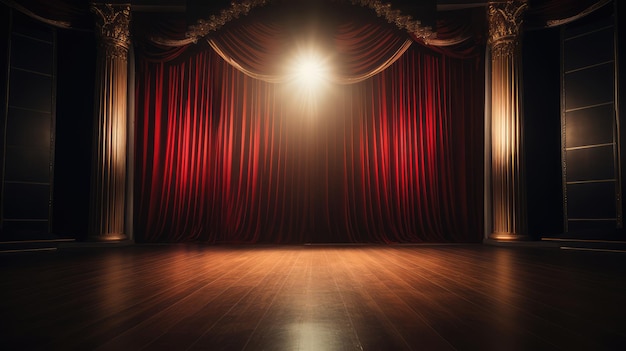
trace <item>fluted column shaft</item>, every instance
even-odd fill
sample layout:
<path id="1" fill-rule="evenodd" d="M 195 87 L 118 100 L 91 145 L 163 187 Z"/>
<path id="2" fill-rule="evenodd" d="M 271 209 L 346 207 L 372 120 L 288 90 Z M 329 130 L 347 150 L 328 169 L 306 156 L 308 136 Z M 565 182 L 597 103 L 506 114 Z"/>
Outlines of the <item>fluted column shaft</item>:
<path id="1" fill-rule="evenodd" d="M 119 240 L 127 237 L 124 233 L 125 225 L 127 141 L 127 94 L 130 9 L 130 4 L 92 4 L 91 9 L 96 18 L 96 34 L 98 38 L 98 46 L 95 97 L 94 127 L 91 184 L 90 227 L 90 237 L 97 240 Z"/>
<path id="2" fill-rule="evenodd" d="M 489 3 L 488 8 L 489 30 L 489 44 L 491 55 L 491 188 L 491 204 L 492 232 L 489 238 L 499 240 L 518 240 L 527 238 L 527 216 L 525 167 L 523 137 L 523 112 L 521 64 L 521 26 L 524 13 L 528 5 L 526 0 L 514 0 L 510 1 Z"/>

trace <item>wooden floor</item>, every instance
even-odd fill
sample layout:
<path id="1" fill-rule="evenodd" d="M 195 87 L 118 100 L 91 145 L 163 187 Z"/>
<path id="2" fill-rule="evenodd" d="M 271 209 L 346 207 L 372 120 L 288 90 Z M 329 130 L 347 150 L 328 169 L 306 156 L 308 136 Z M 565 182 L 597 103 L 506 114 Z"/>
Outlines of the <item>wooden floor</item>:
<path id="1" fill-rule="evenodd" d="M 437 246 L 240 246 L 162 245 L 62 250 L 52 253 L 0 254 L 0 344 L 1 349 L 158 350 L 527 350 L 561 349 L 566 350 L 626 349 L 626 253 L 572 251 L 555 248 L 517 248 L 481 245 Z"/>

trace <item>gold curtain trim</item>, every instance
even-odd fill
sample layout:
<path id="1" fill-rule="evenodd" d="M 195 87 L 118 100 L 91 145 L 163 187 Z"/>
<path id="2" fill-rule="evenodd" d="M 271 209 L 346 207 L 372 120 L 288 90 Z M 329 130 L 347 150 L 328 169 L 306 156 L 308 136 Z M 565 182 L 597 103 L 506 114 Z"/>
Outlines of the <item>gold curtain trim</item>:
<path id="1" fill-rule="evenodd" d="M 11 0 L 2 0 L 1 2 L 5 3 L 8 6 L 22 13 L 27 16 L 32 18 L 36 20 L 50 25 L 55 27 L 67 29 L 71 28 L 72 26 L 70 22 L 54 20 L 43 17 L 36 14 L 26 8 L 15 1 Z"/>
<path id="2" fill-rule="evenodd" d="M 406 39 L 402 45 L 384 62 L 374 69 L 360 75 L 343 77 L 329 77 L 332 83 L 345 85 L 358 83 L 368 79 L 385 70 L 399 59 L 409 48 L 413 42 L 412 40 Z M 280 83 L 287 82 L 290 78 L 288 74 L 280 75 L 267 75 L 252 71 L 242 66 L 239 62 L 229 55 L 228 55 L 213 39 L 206 40 L 214 51 L 227 62 L 241 72 L 253 78 L 270 83 Z"/>
<path id="3" fill-rule="evenodd" d="M 591 13 L 612 2 L 612 0 L 601 0 L 596 3 L 592 5 L 578 14 L 564 19 L 552 20 L 548 20 L 546 23 L 546 27 L 551 28 L 549 27 L 554 27 L 570 23 L 586 16 Z"/>
<path id="4" fill-rule="evenodd" d="M 432 46 L 443 47 L 456 45 L 461 43 L 471 38 L 468 34 L 467 36 L 459 37 L 448 39 L 424 39 L 424 44 Z"/>

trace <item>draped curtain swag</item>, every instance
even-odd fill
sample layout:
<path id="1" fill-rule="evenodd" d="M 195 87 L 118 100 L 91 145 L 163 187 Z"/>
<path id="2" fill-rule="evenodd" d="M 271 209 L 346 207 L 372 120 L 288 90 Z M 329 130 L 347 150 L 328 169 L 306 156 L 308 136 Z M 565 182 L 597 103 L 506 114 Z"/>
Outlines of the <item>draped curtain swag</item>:
<path id="1" fill-rule="evenodd" d="M 226 61 L 248 76 L 270 83 L 283 83 L 289 80 L 289 76 L 284 70 L 290 51 L 308 50 L 299 46 L 307 46 L 305 33 L 294 38 L 288 23 L 271 23 L 255 21 L 219 33 L 208 40 L 211 47 Z M 344 84 L 351 84 L 363 81 L 381 72 L 395 62 L 408 49 L 412 42 L 407 36 L 402 36 L 392 28 L 371 23 L 358 23 L 350 22 L 335 27 L 333 42 L 327 47 L 323 47 L 319 50 L 334 53 L 326 60 L 326 64 L 335 68 L 329 78 L 333 83 Z"/>

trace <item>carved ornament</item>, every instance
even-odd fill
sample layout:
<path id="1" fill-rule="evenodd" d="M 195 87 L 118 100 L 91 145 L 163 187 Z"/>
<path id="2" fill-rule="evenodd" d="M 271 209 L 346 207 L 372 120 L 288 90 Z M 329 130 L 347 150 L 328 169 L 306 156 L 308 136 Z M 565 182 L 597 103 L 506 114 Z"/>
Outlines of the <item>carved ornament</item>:
<path id="1" fill-rule="evenodd" d="M 247 15 L 251 9 L 267 5 L 271 1 L 267 0 L 246 0 L 239 3 L 232 2 L 230 7 L 221 11 L 218 15 L 212 15 L 206 20 L 202 19 L 198 20 L 196 24 L 190 26 L 186 34 L 186 37 L 191 39 L 196 43 L 198 39 L 207 35 L 211 32 L 216 31 L 222 27 L 227 23 L 242 16 Z"/>
<path id="2" fill-rule="evenodd" d="M 96 34 L 99 38 L 100 44 L 108 57 L 126 59 L 130 43 L 130 31 L 129 27 L 130 21 L 130 4 L 99 4 L 93 3 L 90 8 L 92 12 L 96 15 Z"/>
<path id="3" fill-rule="evenodd" d="M 423 39 L 426 43 L 430 39 L 436 39 L 436 33 L 428 26 L 422 26 L 420 21 L 414 19 L 409 15 L 403 15 L 401 11 L 396 9 L 393 9 L 391 3 L 384 3 L 380 1 L 372 0 L 351 0 L 352 4 L 372 9 L 376 13 L 378 17 L 384 18 L 388 22 L 396 25 L 399 29 L 404 30 L 418 38 Z"/>
<path id="4" fill-rule="evenodd" d="M 523 16 L 528 7 L 528 0 L 510 0 L 502 2 L 491 2 L 488 6 L 489 38 L 488 42 L 492 49 L 492 55 L 497 56 L 501 54 L 513 54 L 514 50 L 518 47 L 521 31 L 521 27 L 523 23 Z"/>
<path id="5" fill-rule="evenodd" d="M 218 30 L 231 21 L 249 13 L 251 9 L 264 6 L 270 4 L 272 0 L 245 0 L 240 2 L 233 2 L 229 8 L 223 10 L 217 15 L 211 15 L 207 20 L 198 20 L 195 25 L 191 25 L 186 33 L 187 42 L 196 42 L 210 33 Z M 342 0 L 345 2 L 349 2 L 354 5 L 358 5 L 373 10 L 377 16 L 383 18 L 388 22 L 396 25 L 399 29 L 404 30 L 425 41 L 436 38 L 436 35 L 429 26 L 422 26 L 420 21 L 414 20 L 411 16 L 402 14 L 400 10 L 393 9 L 390 3 L 384 3 L 380 1 L 372 0 Z M 334 1 L 342 2 L 341 0 Z"/>

